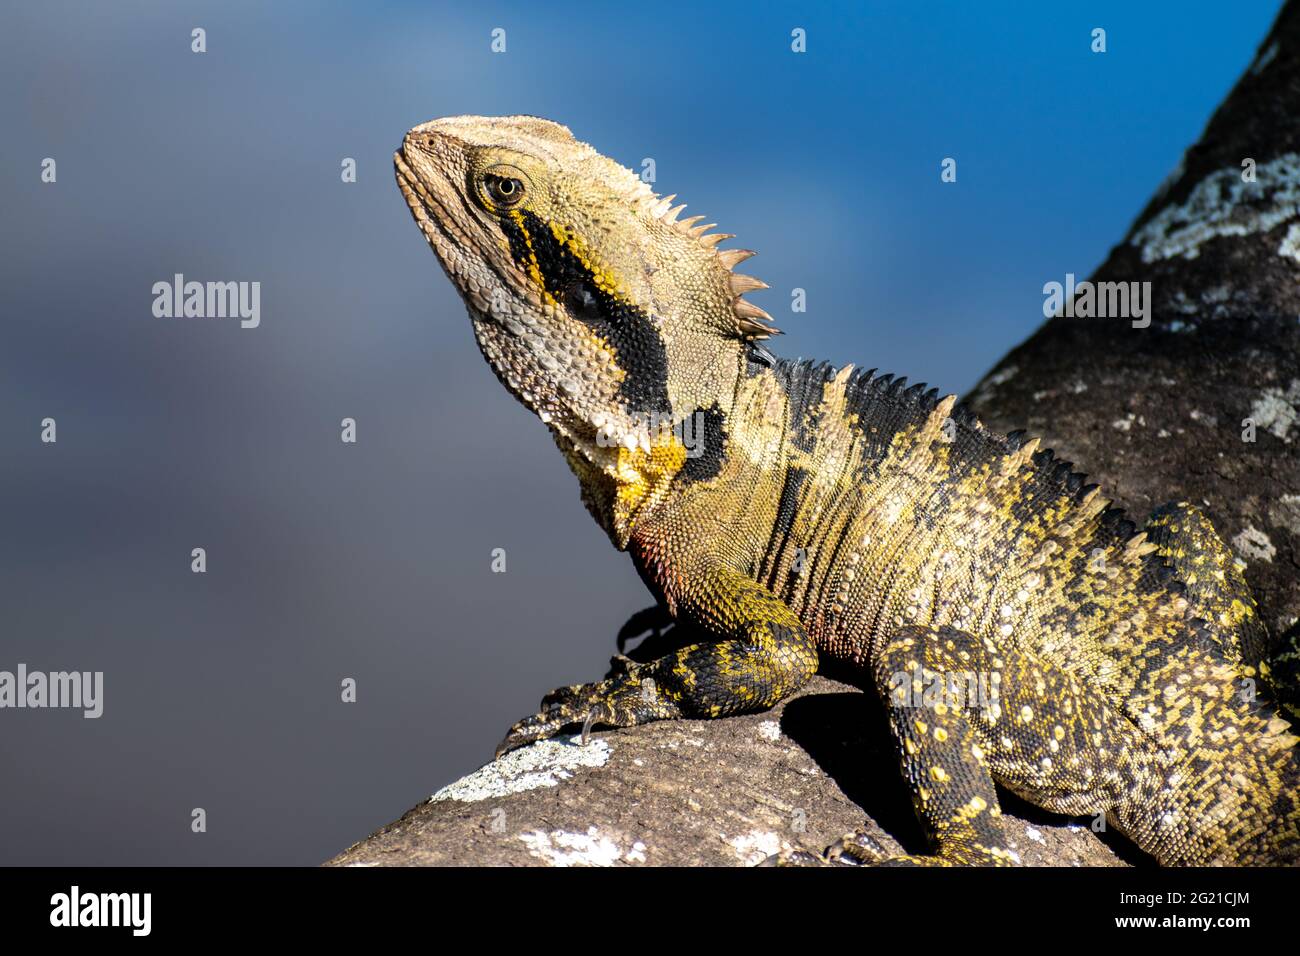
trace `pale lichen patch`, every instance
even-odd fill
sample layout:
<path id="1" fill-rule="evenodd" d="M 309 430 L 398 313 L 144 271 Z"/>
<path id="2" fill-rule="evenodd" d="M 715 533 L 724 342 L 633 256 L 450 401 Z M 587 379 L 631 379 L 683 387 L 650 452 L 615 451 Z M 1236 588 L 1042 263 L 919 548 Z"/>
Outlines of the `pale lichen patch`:
<path id="1" fill-rule="evenodd" d="M 541 741 L 511 752 L 439 790 L 430 798 L 430 802 L 450 799 L 463 802 L 475 802 L 540 788 L 554 786 L 571 777 L 576 769 L 601 767 L 608 761 L 612 748 L 602 739 L 592 739 L 583 747 L 576 736 Z"/>
<path id="2" fill-rule="evenodd" d="M 1289 257 L 1300 262 L 1300 223 L 1290 225 L 1277 251 L 1279 255 Z"/>
<path id="3" fill-rule="evenodd" d="M 1278 388 L 1266 388 L 1252 405 L 1249 417 L 1257 427 L 1263 428 L 1284 441 L 1290 442 L 1289 434 L 1290 430 L 1300 416 L 1300 379 L 1293 379 L 1285 391 Z"/>
<path id="4" fill-rule="evenodd" d="M 596 827 L 592 826 L 584 833 L 574 833 L 558 830 L 547 832 L 536 830 L 521 834 L 519 838 L 528 848 L 530 854 L 555 867 L 588 866 L 611 866 L 623 859 L 623 852 L 617 841 L 600 834 Z M 644 861 L 644 845 L 637 842 L 631 852 L 640 856 L 640 861 Z"/>
<path id="5" fill-rule="evenodd" d="M 781 732 L 779 724 L 775 721 L 762 721 L 758 727 L 759 735 L 764 739 L 772 742 L 779 740 L 781 736 Z"/>
<path id="6" fill-rule="evenodd" d="M 1019 370 L 1017 366 L 1011 365 L 989 376 L 980 387 L 975 397 L 976 402 L 986 401 L 990 399 L 995 389 L 1015 376 Z"/>
<path id="7" fill-rule="evenodd" d="M 741 861 L 748 865 L 755 865 L 780 852 L 791 848 L 776 832 L 755 830 L 748 833 L 732 837 L 726 840 Z"/>
<path id="8" fill-rule="evenodd" d="M 1276 57 L 1280 48 L 1279 43 L 1276 41 L 1260 53 L 1248 71 L 1253 75 L 1258 75 L 1264 71 L 1267 67 Z"/>
<path id="9" fill-rule="evenodd" d="M 1168 205 L 1132 235 L 1131 244 L 1141 248 L 1143 261 L 1149 263 L 1179 255 L 1189 259 L 1197 257 L 1203 243 L 1222 236 L 1242 236 L 1266 232 L 1297 216 L 1300 199 L 1300 154 L 1286 153 L 1256 167 L 1254 182 L 1243 182 L 1241 166 L 1230 167 L 1216 171 L 1197 184 L 1183 203 Z"/>
<path id="10" fill-rule="evenodd" d="M 1277 503 L 1270 509 L 1269 516 L 1273 523 L 1288 530 L 1294 534 L 1300 536 L 1300 494 L 1288 494 L 1280 497 Z"/>
<path id="11" fill-rule="evenodd" d="M 1188 316 L 1196 316 L 1201 310 L 1201 304 L 1187 296 L 1185 291 L 1178 289 L 1175 293 L 1170 304 L 1172 310 Z"/>
<path id="12" fill-rule="evenodd" d="M 1249 524 L 1242 532 L 1232 539 L 1232 545 L 1244 556 L 1251 559 L 1271 562 L 1276 554 L 1276 549 L 1266 534 Z"/>

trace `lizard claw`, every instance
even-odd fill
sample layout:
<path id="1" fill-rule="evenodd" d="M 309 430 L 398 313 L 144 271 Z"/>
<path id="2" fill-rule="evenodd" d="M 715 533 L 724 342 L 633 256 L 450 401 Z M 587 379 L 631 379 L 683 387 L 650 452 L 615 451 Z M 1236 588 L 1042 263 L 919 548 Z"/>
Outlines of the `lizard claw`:
<path id="1" fill-rule="evenodd" d="M 508 752 L 538 741 L 551 738 L 582 719 L 577 708 L 566 700 L 550 701 L 552 697 L 561 693 L 570 700 L 577 695 L 572 694 L 573 688 L 562 688 L 544 698 L 542 710 L 513 724 L 506 735 L 497 747 L 495 756 L 499 757 Z"/>
<path id="2" fill-rule="evenodd" d="M 577 725 L 581 727 L 581 743 L 587 744 L 592 726 L 599 722 L 615 722 L 610 708 L 601 698 L 611 692 L 607 681 L 600 684 L 572 685 L 554 690 L 544 697 L 539 712 L 515 722 L 496 749 L 497 758 L 510 751 L 537 741 L 554 737 L 569 727 Z"/>
<path id="3" fill-rule="evenodd" d="M 499 758 L 509 752 L 537 741 L 555 736 L 564 726 L 563 722 L 542 720 L 539 715 L 519 721 L 513 725 L 507 734 L 497 746 L 494 759 Z"/>
<path id="4" fill-rule="evenodd" d="M 603 701 L 598 701 L 589 710 L 582 724 L 580 741 L 583 746 L 587 744 L 592 727 L 597 723 L 617 726 L 616 717 L 608 704 Z"/>
<path id="5" fill-rule="evenodd" d="M 824 856 L 826 862 L 850 865 L 871 865 L 887 859 L 890 855 L 875 837 L 863 830 L 858 830 L 837 840 L 826 849 Z"/>
<path id="6" fill-rule="evenodd" d="M 760 867 L 814 867 L 827 865 L 827 861 L 818 855 L 803 849 L 783 850 L 768 857 L 756 865 Z"/>
<path id="7" fill-rule="evenodd" d="M 629 668 L 615 677 L 596 683 L 559 688 L 543 697 L 540 711 L 515 723 L 497 748 L 498 757 L 516 748 L 541 740 L 553 737 L 572 726 L 581 727 L 581 741 L 584 745 L 589 741 L 592 728 L 598 725 L 616 727 L 631 726 L 651 720 L 680 716 L 677 705 L 659 696 L 652 678 L 638 679 L 630 661 Z"/>
<path id="8" fill-rule="evenodd" d="M 583 723 L 580 734 L 580 744 L 585 747 L 588 742 L 589 734 L 597 712 L 596 708 L 592 707 Z"/>

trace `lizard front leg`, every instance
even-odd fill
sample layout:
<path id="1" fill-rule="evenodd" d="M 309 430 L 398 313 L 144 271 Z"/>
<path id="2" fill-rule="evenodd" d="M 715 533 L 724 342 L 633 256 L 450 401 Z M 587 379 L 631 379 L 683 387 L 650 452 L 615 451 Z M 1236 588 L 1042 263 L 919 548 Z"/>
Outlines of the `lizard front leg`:
<path id="1" fill-rule="evenodd" d="M 545 697 L 539 712 L 516 723 L 499 746 L 498 755 L 533 741 L 552 737 L 568 727 L 582 726 L 584 734 L 593 726 L 627 727 L 655 720 L 683 717 L 717 717 L 769 708 L 804 684 L 817 668 L 816 647 L 794 613 L 765 587 L 724 564 L 710 561 L 691 576 L 691 586 L 676 597 L 676 613 L 716 640 L 692 645 L 643 665 L 624 661 L 614 675 L 603 681 L 558 689 Z"/>

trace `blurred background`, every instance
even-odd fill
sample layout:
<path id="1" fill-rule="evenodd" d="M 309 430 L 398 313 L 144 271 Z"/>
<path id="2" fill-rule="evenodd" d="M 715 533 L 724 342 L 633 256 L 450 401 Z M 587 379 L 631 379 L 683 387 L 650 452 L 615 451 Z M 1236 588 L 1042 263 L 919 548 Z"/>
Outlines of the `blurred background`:
<path id="1" fill-rule="evenodd" d="M 654 158 L 659 192 L 675 194 L 761 256 L 745 267 L 773 286 L 753 296 L 787 331 L 775 351 L 883 368 L 960 393 L 1042 321 L 1043 283 L 1099 265 L 1251 59 L 1279 4 L 1206 2 L 722 4 L 6 3 L 0 32 L 0 669 L 104 671 L 104 716 L 94 721 L 67 710 L 0 710 L 0 862 L 11 864 L 317 864 L 486 760 L 506 728 L 554 686 L 600 677 L 625 618 L 651 601 L 631 567 L 590 520 L 550 435 L 498 385 L 476 350 L 464 311 L 393 186 L 390 157 L 407 128 L 440 115 L 528 113 L 551 117 L 626 166 Z M 190 279 L 261 282 L 261 326 L 243 330 L 236 319 L 154 318 L 152 286 L 178 272 Z M 792 288 L 806 289 L 807 313 L 790 315 Z M 357 420 L 357 444 L 339 441 L 343 417 Z M 207 549 L 207 573 L 190 572 L 192 548 Z M 508 573 L 490 573 L 492 549 L 506 549 Z M 45 417 L 57 420 L 57 444 L 39 441 Z M 355 678 L 357 703 L 340 702 L 340 681 Z M 1107 30 L 1107 52 L 1091 53 L 1092 28 Z M 944 158 L 957 160 L 957 183 L 939 181 Z M 191 53 L 193 28 L 206 30 L 207 53 Z M 207 811 L 207 833 L 190 832 L 195 807 Z M 806 30 L 807 53 L 791 52 L 792 29 Z M 40 181 L 44 158 L 56 159 L 57 183 Z M 342 183 L 340 163 L 356 160 L 357 182 Z M 505 29 L 506 53 L 491 52 L 493 29 Z"/>

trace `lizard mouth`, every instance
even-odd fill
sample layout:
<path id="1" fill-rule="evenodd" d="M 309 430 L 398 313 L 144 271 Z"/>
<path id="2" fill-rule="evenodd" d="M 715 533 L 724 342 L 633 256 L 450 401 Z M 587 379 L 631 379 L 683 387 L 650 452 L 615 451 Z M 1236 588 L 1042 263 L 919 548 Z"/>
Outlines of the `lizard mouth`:
<path id="1" fill-rule="evenodd" d="M 433 193 L 427 189 L 419 177 L 410 167 L 399 150 L 393 156 L 395 176 L 400 190 L 418 226 L 424 234 L 446 269 L 449 255 L 456 247 L 450 228 L 451 218 Z M 448 269 L 448 276 L 456 282 L 456 276 Z"/>
<path id="2" fill-rule="evenodd" d="M 499 325 L 500 321 L 488 301 L 489 288 L 508 289 L 523 279 L 519 276 L 505 277 L 501 265 L 483 250 L 474 237 L 480 226 L 465 207 L 465 201 L 450 184 L 436 177 L 431 180 L 420 175 L 399 149 L 393 156 L 395 178 L 414 220 L 433 250 L 445 273 L 457 289 L 473 316 Z"/>

